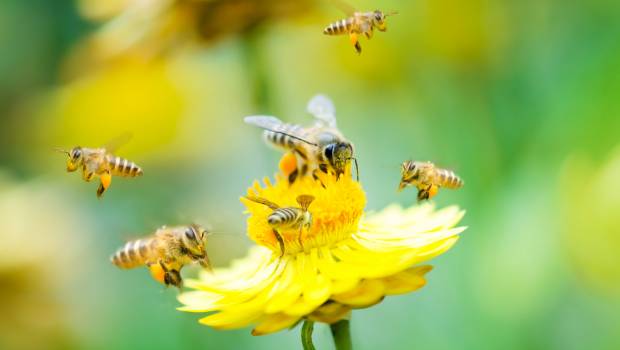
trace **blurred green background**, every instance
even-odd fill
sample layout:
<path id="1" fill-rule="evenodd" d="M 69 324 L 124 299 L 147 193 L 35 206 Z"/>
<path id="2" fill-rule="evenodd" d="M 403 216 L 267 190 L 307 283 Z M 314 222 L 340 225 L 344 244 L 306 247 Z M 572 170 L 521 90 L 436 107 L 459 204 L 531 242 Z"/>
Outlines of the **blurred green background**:
<path id="1" fill-rule="evenodd" d="M 468 211 L 463 223 L 469 227 L 456 247 L 436 260 L 427 286 L 417 293 L 385 299 L 380 305 L 353 313 L 352 330 L 355 349 L 620 349 L 620 16 L 620 2 L 608 0 L 570 2 L 557 0 L 493 1 L 467 0 L 351 1 L 360 10 L 398 10 L 400 15 L 388 18 L 388 31 L 361 41 L 364 52 L 358 57 L 345 37 L 326 37 L 321 29 L 344 14 L 329 1 L 118 0 L 2 0 L 0 12 L 0 348 L 13 349 L 248 349 L 301 348 L 298 330 L 253 338 L 248 330 L 218 331 L 197 324 L 198 316 L 175 311 L 177 291 L 159 286 L 144 269 L 121 271 L 110 264 L 107 257 L 126 240 L 145 234 L 164 224 L 207 223 L 222 233 L 211 237 L 208 249 L 214 263 L 221 266 L 244 254 L 251 243 L 244 233 L 243 208 L 237 199 L 254 179 L 273 174 L 280 154 L 263 146 L 259 131 L 241 122 L 244 115 L 265 113 L 303 124 L 311 122 L 304 105 L 317 91 L 330 95 L 336 103 L 340 129 L 355 143 L 369 210 L 379 210 L 391 202 L 415 203 L 415 190 L 397 194 L 399 163 L 410 157 L 453 169 L 467 181 L 462 191 L 442 191 L 435 200 L 439 207 L 455 203 Z M 95 198 L 96 184 L 83 182 L 77 174 L 64 173 L 65 156 L 52 151 L 54 147 L 98 146 L 128 131 L 134 138 L 117 152 L 143 166 L 146 176 L 135 180 L 115 179 L 102 201 Z M 315 343 L 319 349 L 333 348 L 327 326 L 316 326 Z"/>

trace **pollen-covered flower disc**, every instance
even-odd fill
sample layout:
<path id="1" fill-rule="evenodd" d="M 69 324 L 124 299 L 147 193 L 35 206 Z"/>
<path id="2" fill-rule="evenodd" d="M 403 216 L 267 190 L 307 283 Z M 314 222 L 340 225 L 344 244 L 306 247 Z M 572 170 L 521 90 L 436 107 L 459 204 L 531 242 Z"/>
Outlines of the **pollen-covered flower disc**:
<path id="1" fill-rule="evenodd" d="M 284 179 L 277 177 L 274 185 L 268 178 L 261 184 L 256 181 L 247 194 L 266 199 L 283 207 L 297 207 L 296 198 L 300 195 L 312 195 L 315 199 L 308 208 L 313 218 L 311 228 L 299 229 L 278 231 L 284 241 L 285 253 L 281 254 L 280 244 L 266 218 L 274 211 L 267 206 L 241 198 L 248 211 L 248 234 L 258 245 L 252 248 L 247 257 L 233 262 L 230 267 L 202 273 L 198 279 L 187 281 L 186 285 L 195 290 L 183 293 L 179 297 L 182 311 L 208 313 L 200 322 L 218 329 L 232 329 L 254 325 L 253 335 L 262 335 L 288 328 L 304 318 L 331 324 L 347 317 L 352 309 L 369 307 L 381 301 L 385 296 L 412 292 L 424 286 L 426 274 L 432 266 L 419 264 L 449 250 L 465 227 L 455 227 L 465 213 L 454 206 L 437 211 L 431 204 L 417 205 L 407 209 L 394 204 L 377 213 L 364 214 L 366 199 L 362 186 L 347 174 L 338 180 L 330 176 L 323 176 L 320 181 L 304 177 L 291 185 Z"/>

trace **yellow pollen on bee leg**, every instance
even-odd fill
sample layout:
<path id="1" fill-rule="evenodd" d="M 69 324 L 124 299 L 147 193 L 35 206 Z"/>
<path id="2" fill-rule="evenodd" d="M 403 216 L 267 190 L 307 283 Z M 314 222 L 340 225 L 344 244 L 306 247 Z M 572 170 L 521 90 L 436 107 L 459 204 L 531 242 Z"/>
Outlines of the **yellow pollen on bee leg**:
<path id="1" fill-rule="evenodd" d="M 149 269 L 152 277 L 157 281 L 163 284 L 164 284 L 164 278 L 165 272 L 163 269 L 160 264 L 153 264 L 149 266 Z"/>
<path id="2" fill-rule="evenodd" d="M 357 34 L 353 33 L 351 33 L 350 36 L 350 40 L 351 44 L 355 46 L 356 45 L 358 41 L 358 37 Z"/>
<path id="3" fill-rule="evenodd" d="M 433 198 L 438 192 L 439 190 L 439 186 L 433 184 L 433 185 L 430 186 L 428 190 L 429 195 L 429 199 Z"/>
<path id="4" fill-rule="evenodd" d="M 100 180 L 102 185 L 104 189 L 106 189 L 110 186 L 112 177 L 110 173 L 105 173 L 100 176 Z"/>
<path id="5" fill-rule="evenodd" d="M 279 164 L 279 168 L 285 176 L 287 176 L 297 169 L 297 160 L 295 154 L 291 152 L 284 154 L 280 160 Z"/>

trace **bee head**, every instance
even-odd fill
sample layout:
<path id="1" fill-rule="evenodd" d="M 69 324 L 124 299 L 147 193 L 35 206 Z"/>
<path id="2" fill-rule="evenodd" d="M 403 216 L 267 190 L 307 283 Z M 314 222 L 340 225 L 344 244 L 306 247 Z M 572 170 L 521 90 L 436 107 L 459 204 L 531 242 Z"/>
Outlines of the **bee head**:
<path id="1" fill-rule="evenodd" d="M 379 10 L 375 10 L 373 13 L 373 21 L 379 31 L 386 31 L 386 25 L 385 20 L 386 16 L 383 12 Z"/>
<path id="2" fill-rule="evenodd" d="M 182 239 L 184 243 L 185 248 L 194 256 L 199 258 L 203 258 L 206 254 L 205 246 L 206 242 L 206 238 L 209 232 L 202 227 L 198 225 L 193 224 L 186 227 L 183 231 L 183 235 Z"/>
<path id="3" fill-rule="evenodd" d="M 327 145 L 324 149 L 324 155 L 334 169 L 337 175 L 344 174 L 346 166 L 350 163 L 353 158 L 353 148 L 351 144 L 347 142 L 339 142 Z"/>
<path id="4" fill-rule="evenodd" d="M 416 162 L 408 160 L 402 163 L 401 168 L 401 179 L 398 190 L 402 190 L 409 184 L 416 180 L 419 176 L 417 167 Z"/>
<path id="5" fill-rule="evenodd" d="M 73 148 L 69 151 L 67 153 L 69 157 L 68 161 L 67 162 L 67 171 L 71 172 L 76 171 L 81 161 L 83 156 L 83 152 L 81 147 L 78 146 Z"/>

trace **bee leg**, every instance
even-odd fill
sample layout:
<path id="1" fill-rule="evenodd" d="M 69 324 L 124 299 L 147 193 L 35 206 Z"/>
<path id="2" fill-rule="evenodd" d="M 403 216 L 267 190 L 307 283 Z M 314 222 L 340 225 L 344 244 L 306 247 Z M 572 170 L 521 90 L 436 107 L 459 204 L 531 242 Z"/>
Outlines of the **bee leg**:
<path id="1" fill-rule="evenodd" d="M 293 184 L 299 174 L 299 173 L 298 169 L 295 169 L 294 171 L 289 174 L 288 179 L 289 185 Z"/>
<path id="2" fill-rule="evenodd" d="M 303 252 L 304 251 L 305 251 L 302 239 L 303 229 L 304 226 L 302 225 L 300 228 L 298 239 L 300 246 Z"/>
<path id="3" fill-rule="evenodd" d="M 170 285 L 174 285 L 176 287 L 180 289 L 182 284 L 182 279 L 179 271 L 178 270 L 170 269 L 167 268 L 162 260 L 158 261 L 164 272 L 164 282 L 166 286 Z"/>
<path id="4" fill-rule="evenodd" d="M 308 166 L 307 164 L 303 164 L 301 168 L 301 173 L 300 171 L 301 176 L 305 176 L 307 174 L 308 170 Z"/>
<path id="5" fill-rule="evenodd" d="M 278 240 L 281 251 L 281 253 L 280 257 L 282 257 L 283 256 L 285 252 L 285 248 L 283 239 L 282 237 L 277 230 L 273 229 L 273 232 L 277 240 Z"/>
<path id="6" fill-rule="evenodd" d="M 432 185 L 430 185 L 425 188 L 419 188 L 418 190 L 418 194 L 417 196 L 418 202 L 425 200 L 428 200 L 430 197 L 430 191 L 432 187 Z"/>
<path id="7" fill-rule="evenodd" d="M 365 32 L 364 33 L 367 39 L 371 39 L 373 35 L 373 30 L 371 29 Z"/>
<path id="8" fill-rule="evenodd" d="M 362 48 L 361 50 L 361 45 L 359 44 L 358 35 L 355 33 L 350 33 L 350 38 L 351 44 L 353 44 L 355 49 L 358 54 L 361 54 Z"/>
<path id="9" fill-rule="evenodd" d="M 179 271 L 175 270 L 171 270 L 167 272 L 166 272 L 164 276 L 164 280 L 167 286 L 168 285 L 173 285 L 178 288 L 180 289 L 182 285 L 182 279 Z"/>
<path id="10" fill-rule="evenodd" d="M 199 264 L 207 270 L 210 271 L 212 271 L 212 267 L 210 261 L 207 254 L 205 253 L 204 257 L 203 257 L 199 260 Z"/>
<path id="11" fill-rule="evenodd" d="M 343 176 L 344 172 L 338 171 L 336 171 L 336 178 L 338 181 L 341 176 L 342 174 Z"/>
<path id="12" fill-rule="evenodd" d="M 358 41 L 355 45 L 356 52 L 359 54 L 357 55 L 361 54 L 362 50 L 361 46 L 359 42 Z"/>
<path id="13" fill-rule="evenodd" d="M 328 168 L 326 164 L 321 164 L 320 163 L 319 168 L 323 173 L 327 174 L 328 172 Z"/>
<path id="14" fill-rule="evenodd" d="M 92 179 L 94 175 L 94 173 L 87 170 L 86 167 L 87 166 L 83 166 L 82 172 L 82 176 L 83 178 L 86 182 L 90 182 Z"/>
<path id="15" fill-rule="evenodd" d="M 100 198 L 107 189 L 110 186 L 112 177 L 109 171 L 107 171 L 100 175 L 100 184 L 97 190 L 97 197 Z"/>
<path id="16" fill-rule="evenodd" d="M 316 170 L 314 170 L 312 174 L 313 178 L 315 181 L 319 181 L 322 187 L 325 188 L 326 188 L 326 187 L 317 175 L 317 173 L 316 175 L 318 169 Z"/>

